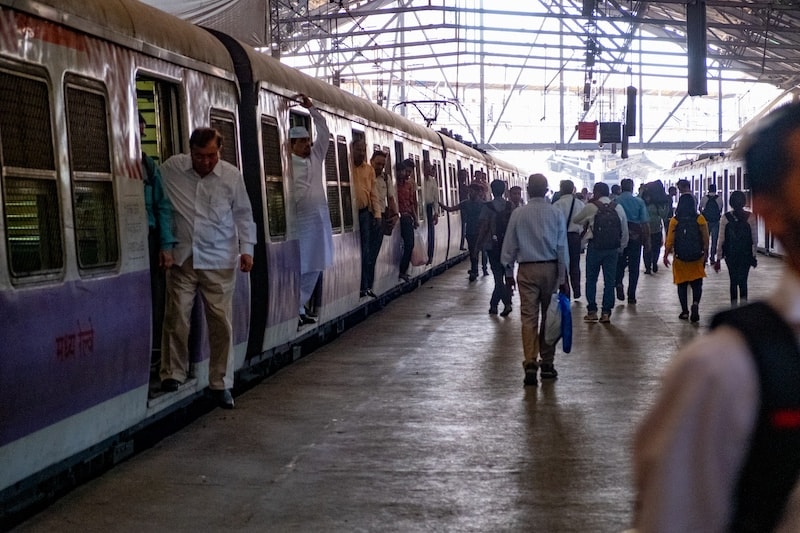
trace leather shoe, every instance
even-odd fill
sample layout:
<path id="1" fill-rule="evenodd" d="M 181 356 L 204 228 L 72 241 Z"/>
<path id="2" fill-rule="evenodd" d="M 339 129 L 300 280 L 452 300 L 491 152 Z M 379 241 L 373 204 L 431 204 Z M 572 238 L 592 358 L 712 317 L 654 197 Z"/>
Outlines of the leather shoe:
<path id="1" fill-rule="evenodd" d="M 177 380 L 169 378 L 162 381 L 160 387 L 162 392 L 174 392 L 178 390 L 181 384 L 182 383 Z"/>
<path id="2" fill-rule="evenodd" d="M 368 296 L 373 298 L 377 298 L 377 295 L 370 289 L 369 289 L 364 293 Z"/>
<path id="3" fill-rule="evenodd" d="M 503 310 L 500 314 L 501 317 L 507 317 L 512 311 L 512 306 L 510 305 L 506 305 Z"/>
<path id="4" fill-rule="evenodd" d="M 234 409 L 234 400 L 231 393 L 227 388 L 222 390 L 213 390 L 212 393 L 220 407 L 226 409 Z"/>

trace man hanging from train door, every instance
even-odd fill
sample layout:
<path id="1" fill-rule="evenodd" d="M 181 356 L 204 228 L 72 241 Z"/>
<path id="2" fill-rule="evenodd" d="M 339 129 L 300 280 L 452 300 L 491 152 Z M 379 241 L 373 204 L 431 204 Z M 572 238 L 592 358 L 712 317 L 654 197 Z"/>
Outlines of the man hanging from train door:
<path id="1" fill-rule="evenodd" d="M 436 174 L 436 167 L 430 162 L 426 160 L 424 163 L 424 183 L 423 188 L 427 225 L 427 260 L 426 265 L 432 264 L 435 247 L 435 226 L 438 222 L 439 200 L 439 189 Z"/>
<path id="2" fill-rule="evenodd" d="M 161 166 L 164 188 L 173 205 L 176 243 L 173 253 L 174 263 L 167 273 L 167 305 L 162 338 L 161 389 L 166 392 L 175 392 L 186 379 L 189 371 L 189 337 L 192 310 L 198 293 L 202 296 L 208 328 L 210 351 L 208 375 L 209 387 L 221 407 L 230 409 L 235 405 L 231 392 L 234 383 L 233 326 L 233 296 L 236 280 L 236 266 L 244 273 L 252 269 L 256 230 L 250 202 L 241 172 L 233 165 L 219 158 L 224 138 L 216 129 L 205 127 L 195 129 L 189 140 L 190 154 L 178 154 L 171 157 Z"/>
<path id="3" fill-rule="evenodd" d="M 299 94 L 295 97 L 309 112 L 317 131 L 317 143 L 312 143 L 310 134 L 304 126 L 293 126 L 289 132 L 290 147 L 292 156 L 292 171 L 297 230 L 300 253 L 300 287 L 298 327 L 317 322 L 306 308 L 323 270 L 333 263 L 333 251 L 332 230 L 323 173 L 329 138 L 329 131 L 326 120 L 305 94 Z"/>
<path id="4" fill-rule="evenodd" d="M 351 154 L 353 162 L 352 174 L 358 214 L 361 250 L 361 272 L 360 297 L 377 297 L 372 288 L 372 278 L 374 278 L 374 265 L 371 265 L 372 258 L 371 249 L 374 234 L 382 232 L 381 223 L 382 211 L 381 206 L 377 193 L 374 168 L 366 159 L 366 142 L 362 139 L 356 139 L 351 142 Z"/>

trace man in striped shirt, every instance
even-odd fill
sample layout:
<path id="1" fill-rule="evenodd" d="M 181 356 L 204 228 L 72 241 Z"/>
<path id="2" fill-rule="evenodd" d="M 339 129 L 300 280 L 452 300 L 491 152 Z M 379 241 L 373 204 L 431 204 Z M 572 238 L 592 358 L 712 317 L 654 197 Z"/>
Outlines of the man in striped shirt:
<path id="1" fill-rule="evenodd" d="M 554 366 L 555 346 L 545 343 L 544 336 L 546 311 L 553 295 L 559 286 L 565 284 L 566 269 L 569 262 L 564 214 L 544 198 L 549 186 L 546 177 L 541 174 L 534 174 L 529 177 L 528 187 L 529 203 L 514 210 L 511 215 L 504 239 L 501 256 L 502 264 L 506 266 L 506 279 L 510 287 L 517 285 L 520 294 L 523 350 L 524 354 L 525 385 L 537 385 L 537 371 L 541 369 L 541 379 L 556 379 L 558 374 Z M 514 261 L 519 262 L 518 275 L 515 283 L 513 272 Z"/>

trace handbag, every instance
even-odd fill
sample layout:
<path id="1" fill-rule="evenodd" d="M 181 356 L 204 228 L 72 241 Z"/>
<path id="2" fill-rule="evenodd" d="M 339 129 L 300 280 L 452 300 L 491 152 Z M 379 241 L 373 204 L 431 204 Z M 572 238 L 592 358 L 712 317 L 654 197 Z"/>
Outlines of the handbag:
<path id="1" fill-rule="evenodd" d="M 411 264 L 414 266 L 421 266 L 427 264 L 427 251 L 424 238 L 421 229 L 416 229 L 415 234 L 414 245 L 412 250 L 411 259 Z"/>
<path id="2" fill-rule="evenodd" d="M 546 343 L 553 346 L 557 344 L 560 339 L 562 342 L 562 349 L 564 353 L 570 353 L 572 344 L 572 318 L 570 300 L 564 293 L 554 293 L 551 298 L 551 301 L 546 313 L 544 339 Z"/>
<path id="3" fill-rule="evenodd" d="M 545 321 L 544 340 L 547 345 L 555 345 L 561 337 L 561 322 L 562 318 L 561 311 L 559 307 L 559 295 L 555 293 L 551 296 L 551 300 L 545 315 Z"/>

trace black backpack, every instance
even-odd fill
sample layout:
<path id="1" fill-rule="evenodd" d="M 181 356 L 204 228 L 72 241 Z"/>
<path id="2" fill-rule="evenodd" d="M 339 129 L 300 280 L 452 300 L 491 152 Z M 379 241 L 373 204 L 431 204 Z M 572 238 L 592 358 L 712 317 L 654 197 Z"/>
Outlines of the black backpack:
<path id="1" fill-rule="evenodd" d="M 727 221 L 725 228 L 725 239 L 722 247 L 723 253 L 723 257 L 729 261 L 740 262 L 748 262 L 752 256 L 752 235 L 750 225 L 748 222 L 749 216 L 749 212 L 744 212 L 744 217 L 739 218 L 733 213 L 730 212 L 725 214 Z"/>
<path id="2" fill-rule="evenodd" d="M 592 246 L 599 250 L 604 250 L 617 249 L 621 246 L 622 230 L 622 224 L 619 216 L 616 210 L 616 203 L 612 201 L 608 203 L 604 203 L 599 201 L 592 202 L 597 206 L 598 210 L 594 217 L 592 229 Z"/>
<path id="3" fill-rule="evenodd" d="M 721 211 L 717 200 L 717 196 L 708 195 L 706 204 L 703 209 L 701 213 L 708 222 L 718 222 L 721 218 Z"/>
<path id="4" fill-rule="evenodd" d="M 758 532 L 773 531 L 778 524 L 800 473 L 800 422 L 800 353 L 793 329 L 770 305 L 758 302 L 718 314 L 711 322 L 712 329 L 724 324 L 734 327 L 742 333 L 753 356 L 760 384 L 759 413 L 735 490 L 732 523 L 728 526 L 731 532 Z"/>
<path id="5" fill-rule="evenodd" d="M 702 258 L 704 252 L 702 238 L 697 220 L 695 214 L 687 217 L 676 218 L 677 222 L 674 239 L 674 247 L 675 257 L 685 262 L 689 262 L 696 261 Z"/>
<path id="6" fill-rule="evenodd" d="M 501 250 L 508 225 L 513 208 L 513 204 L 506 200 L 504 210 L 498 212 L 495 208 L 493 202 L 490 201 L 485 204 L 493 214 L 490 218 L 489 223 L 489 232 L 492 243 L 485 243 L 486 249 L 490 249 Z"/>

